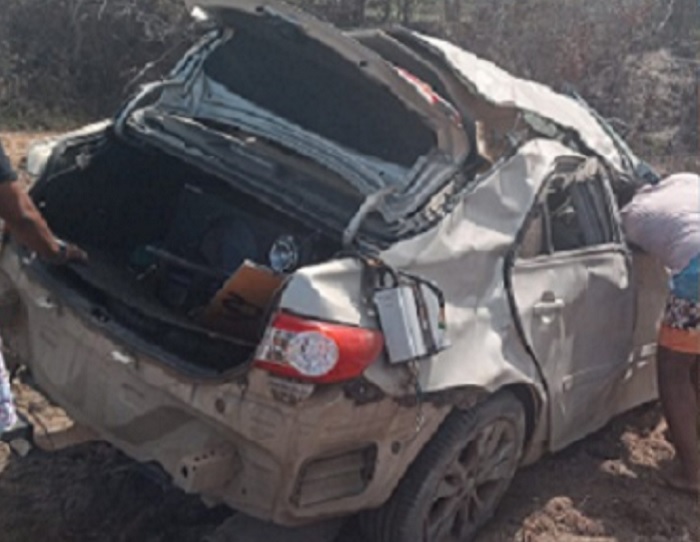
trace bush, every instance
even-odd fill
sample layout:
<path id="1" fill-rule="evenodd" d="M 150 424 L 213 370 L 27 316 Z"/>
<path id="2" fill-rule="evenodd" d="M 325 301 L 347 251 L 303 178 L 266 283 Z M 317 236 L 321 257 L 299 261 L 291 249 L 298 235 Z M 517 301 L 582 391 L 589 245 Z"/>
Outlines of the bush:
<path id="1" fill-rule="evenodd" d="M 124 95 L 127 85 L 151 61 L 148 77 L 158 77 L 190 42 L 189 18 L 184 11 L 180 0 L 11 0 L 5 0 L 0 16 L 0 49 L 3 61 L 0 65 L 0 119 L 35 126 L 47 123 L 44 119 L 95 118 L 113 111 Z"/>
<path id="2" fill-rule="evenodd" d="M 560 87 L 567 82 L 606 116 L 613 117 L 640 153 L 689 153 L 697 150 L 697 67 L 700 60 L 700 23 L 696 0 L 294 0 L 301 7 L 344 27 L 400 22 L 421 31 L 447 38 L 521 76 Z M 195 32 L 180 0 L 4 0 L 0 18 L 0 121 L 37 127 L 66 119 L 75 121 L 107 115 L 114 111 L 136 79 L 153 79 L 163 74 L 194 38 Z"/>

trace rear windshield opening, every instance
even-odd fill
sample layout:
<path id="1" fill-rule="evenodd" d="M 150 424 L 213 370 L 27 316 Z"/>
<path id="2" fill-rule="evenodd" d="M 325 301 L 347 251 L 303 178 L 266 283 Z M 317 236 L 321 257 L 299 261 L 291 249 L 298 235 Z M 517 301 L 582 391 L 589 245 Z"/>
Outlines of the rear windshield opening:
<path id="1" fill-rule="evenodd" d="M 375 83 L 363 74 L 361 68 L 346 61 L 331 51 L 308 40 L 298 41 L 254 35 L 248 32 L 240 32 L 211 54 L 203 67 L 207 76 L 252 103 L 303 128 L 356 152 L 409 168 L 436 145 L 435 134 L 418 115 L 407 109 L 391 92 Z"/>

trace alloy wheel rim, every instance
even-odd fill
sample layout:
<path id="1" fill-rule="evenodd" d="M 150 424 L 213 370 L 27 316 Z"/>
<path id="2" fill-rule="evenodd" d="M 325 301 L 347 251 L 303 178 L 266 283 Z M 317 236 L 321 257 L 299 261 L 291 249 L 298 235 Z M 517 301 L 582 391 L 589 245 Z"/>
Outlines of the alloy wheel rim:
<path id="1" fill-rule="evenodd" d="M 513 473 L 517 456 L 516 443 L 516 430 L 513 424 L 505 419 L 499 419 L 479 430 L 473 438 L 461 448 L 449 463 L 435 490 L 433 501 L 427 516 L 425 527 L 425 542 L 458 542 L 466 540 L 476 532 L 491 515 L 496 504 L 507 488 Z"/>

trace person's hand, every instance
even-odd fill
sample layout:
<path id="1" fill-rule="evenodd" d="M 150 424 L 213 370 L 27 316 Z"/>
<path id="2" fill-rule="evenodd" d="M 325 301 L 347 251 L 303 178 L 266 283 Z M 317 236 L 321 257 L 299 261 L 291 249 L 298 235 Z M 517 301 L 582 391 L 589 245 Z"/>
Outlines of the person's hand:
<path id="1" fill-rule="evenodd" d="M 82 263 L 87 262 L 88 256 L 86 252 L 76 245 L 71 243 L 67 243 L 59 240 L 57 243 L 57 251 L 48 258 L 46 258 L 49 263 L 56 265 L 64 265 L 70 263 Z"/>
<path id="2" fill-rule="evenodd" d="M 66 245 L 65 258 L 65 263 L 73 262 L 78 263 L 84 263 L 88 261 L 88 253 L 78 246 L 70 243 Z"/>

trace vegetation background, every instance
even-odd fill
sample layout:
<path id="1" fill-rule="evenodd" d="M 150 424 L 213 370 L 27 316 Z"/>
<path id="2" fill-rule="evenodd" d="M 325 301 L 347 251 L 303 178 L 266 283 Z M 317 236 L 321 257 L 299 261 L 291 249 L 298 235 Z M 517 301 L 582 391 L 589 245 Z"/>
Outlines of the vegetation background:
<path id="1" fill-rule="evenodd" d="M 293 0 L 304 8 L 344 28 L 390 24 L 400 24 L 453 41 L 523 77 L 535 79 L 558 88 L 569 84 L 616 124 L 638 151 L 646 155 L 683 157 L 698 153 L 698 74 L 700 70 L 700 10 L 698 0 Z M 111 114 L 118 105 L 139 83 L 162 76 L 199 33 L 179 0 L 5 0 L 0 15 L 0 127 L 5 130 L 23 128 L 58 128 Z"/>

